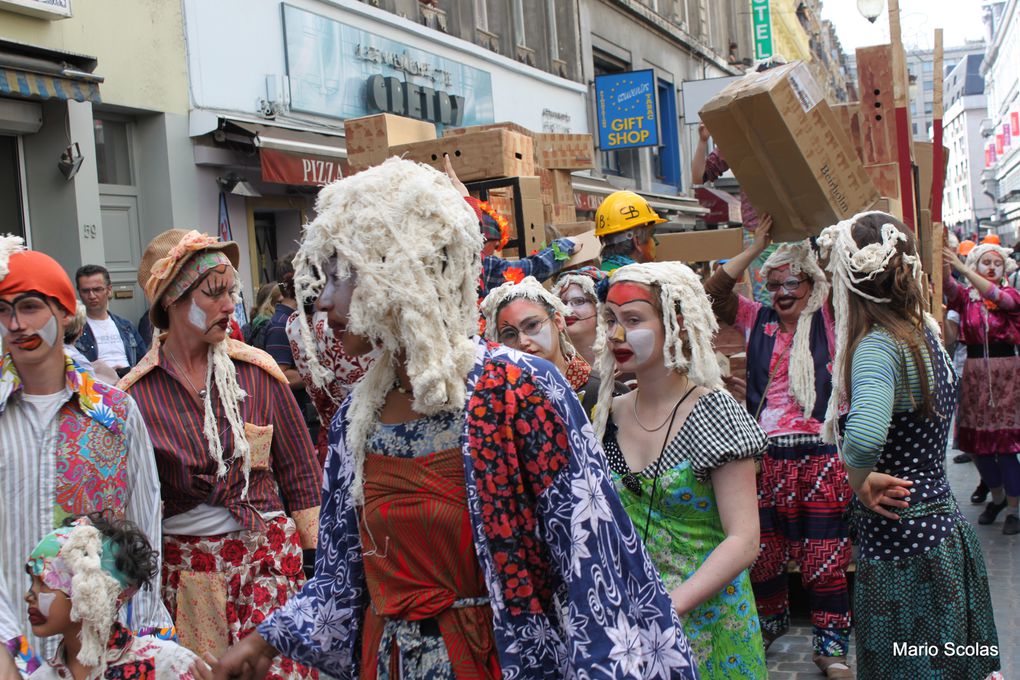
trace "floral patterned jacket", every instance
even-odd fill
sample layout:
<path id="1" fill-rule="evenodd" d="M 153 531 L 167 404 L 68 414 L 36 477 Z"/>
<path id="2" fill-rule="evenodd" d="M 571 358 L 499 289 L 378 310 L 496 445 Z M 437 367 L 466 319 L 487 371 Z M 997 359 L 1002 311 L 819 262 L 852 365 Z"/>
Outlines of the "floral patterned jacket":
<path id="1" fill-rule="evenodd" d="M 551 363 L 477 338 L 476 364 L 469 376 L 462 442 L 467 490 L 477 556 L 488 582 L 499 656 L 503 678 L 697 678 L 690 648 L 655 569 L 614 490 L 602 450 L 572 389 Z M 349 491 L 353 478 L 353 459 L 345 447 L 346 402 L 331 427 L 315 576 L 257 630 L 284 655 L 343 679 L 357 677 L 364 609 L 368 605 L 357 511 Z"/>

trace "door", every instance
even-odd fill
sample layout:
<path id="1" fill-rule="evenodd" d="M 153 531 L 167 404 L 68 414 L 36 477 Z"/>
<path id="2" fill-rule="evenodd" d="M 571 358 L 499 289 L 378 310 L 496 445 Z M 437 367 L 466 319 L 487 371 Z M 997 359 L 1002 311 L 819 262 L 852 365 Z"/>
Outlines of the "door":
<path id="1" fill-rule="evenodd" d="M 138 213 L 138 198 L 134 195 L 100 193 L 100 201 L 106 266 L 110 273 L 113 289 L 113 294 L 110 301 L 110 311 L 131 321 L 136 324 L 147 307 L 143 292 L 137 283 L 137 272 L 141 257 L 141 249 Z"/>

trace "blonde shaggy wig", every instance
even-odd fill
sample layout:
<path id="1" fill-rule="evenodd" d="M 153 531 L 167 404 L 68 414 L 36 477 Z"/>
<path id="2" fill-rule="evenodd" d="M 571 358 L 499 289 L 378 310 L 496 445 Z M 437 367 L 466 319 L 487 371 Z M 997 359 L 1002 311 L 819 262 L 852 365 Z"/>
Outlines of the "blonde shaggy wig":
<path id="1" fill-rule="evenodd" d="M 567 307 L 558 297 L 552 294 L 534 277 L 528 275 L 519 283 L 507 282 L 490 291 L 481 304 L 481 310 L 486 322 L 485 336 L 490 340 L 498 342 L 497 318 L 500 310 L 513 301 L 524 299 L 541 304 L 564 317 L 570 313 Z M 577 353 L 564 330 L 558 330 L 561 353 L 569 359 Z"/>
<path id="2" fill-rule="evenodd" d="M 625 281 L 643 284 L 657 291 L 665 333 L 663 352 L 664 363 L 667 368 L 685 373 L 693 383 L 714 390 L 723 389 L 721 370 L 715 356 L 713 340 L 719 329 L 710 301 L 699 277 L 687 266 L 678 262 L 655 262 L 627 265 L 616 270 L 610 276 L 610 286 Z M 600 313 L 597 323 L 596 339 L 594 345 L 600 375 L 613 376 L 615 369 L 615 360 L 609 345 L 605 315 Z M 604 435 L 613 397 L 614 381 L 610 379 L 601 380 L 594 424 L 598 440 Z M 683 317 L 683 332 L 677 314 Z"/>
<path id="3" fill-rule="evenodd" d="M 362 501 L 364 443 L 396 378 L 397 355 L 403 356 L 413 389 L 413 410 L 426 415 L 464 409 L 466 396 L 465 380 L 475 361 L 475 346 L 470 337 L 477 331 L 477 290 L 480 273 L 482 238 L 474 211 L 453 186 L 447 176 L 431 167 L 392 157 L 382 164 L 323 187 L 316 201 L 317 218 L 305 227 L 303 240 L 295 260 L 295 290 L 300 303 L 317 297 L 324 287 L 331 259 L 335 257 L 337 278 L 358 275 L 350 305 L 348 331 L 371 339 L 382 352 L 353 390 L 348 414 L 347 445 L 355 459 L 354 498 Z M 299 327 L 314 382 L 322 386 L 335 377 L 319 363 L 307 314 L 299 303 Z"/>
<path id="4" fill-rule="evenodd" d="M 796 326 L 789 364 L 789 394 L 794 397 L 803 410 L 805 417 L 809 417 L 815 406 L 816 395 L 814 361 L 811 354 L 810 338 L 813 315 L 822 308 L 828 298 L 830 287 L 825 275 L 818 263 L 817 257 L 808 239 L 800 242 L 782 244 L 766 261 L 762 268 L 762 274 L 766 279 L 771 271 L 787 266 L 795 277 L 805 273 L 813 282 L 813 287 L 804 309 L 801 313 Z"/>

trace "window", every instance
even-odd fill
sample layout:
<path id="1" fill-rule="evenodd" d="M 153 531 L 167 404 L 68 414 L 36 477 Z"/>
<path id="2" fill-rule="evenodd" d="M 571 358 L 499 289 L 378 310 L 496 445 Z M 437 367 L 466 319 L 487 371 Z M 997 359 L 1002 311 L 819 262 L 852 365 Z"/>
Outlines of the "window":
<path id="1" fill-rule="evenodd" d="M 512 0 L 512 7 L 515 43 L 517 46 L 526 47 L 527 45 L 525 27 L 523 0 Z"/>
<path id="2" fill-rule="evenodd" d="M 656 149 L 658 164 L 656 174 L 663 183 L 676 187 L 679 191 L 682 182 L 680 168 L 678 120 L 676 105 L 676 93 L 672 84 L 663 80 L 659 80 L 657 86 L 660 135 L 660 146 Z"/>
<path id="3" fill-rule="evenodd" d="M 560 54 L 557 29 L 556 8 L 556 0 L 546 0 L 546 20 L 548 32 L 549 47 L 548 51 L 551 59 L 560 59 Z"/>
<path id="4" fill-rule="evenodd" d="M 129 124 L 124 121 L 102 118 L 95 118 L 94 123 L 95 148 L 98 177 L 99 184 L 133 185 L 133 170 L 131 162 L 129 131 Z"/>
<path id="5" fill-rule="evenodd" d="M 485 31 L 488 31 L 487 0 L 474 0 L 475 18 L 476 27 Z"/>
<path id="6" fill-rule="evenodd" d="M 0 220 L 4 226 L 3 231 L 25 238 L 24 212 L 21 176 L 21 163 L 18 138 L 14 136 L 0 135 Z"/>

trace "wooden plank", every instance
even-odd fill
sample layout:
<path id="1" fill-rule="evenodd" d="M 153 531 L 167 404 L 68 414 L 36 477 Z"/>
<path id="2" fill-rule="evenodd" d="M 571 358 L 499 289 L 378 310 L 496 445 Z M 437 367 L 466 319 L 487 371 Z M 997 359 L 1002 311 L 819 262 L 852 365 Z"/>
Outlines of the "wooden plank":
<path id="1" fill-rule="evenodd" d="M 860 130 L 862 161 L 865 165 L 870 165 L 896 162 L 896 137 L 894 96 L 892 65 L 892 48 L 889 44 L 856 49 L 861 98 L 859 120 Z"/>
<path id="2" fill-rule="evenodd" d="M 913 141 L 909 103 L 909 80 L 905 52 L 902 41 L 899 0 L 890 0 L 888 14 L 893 57 L 893 74 L 895 117 L 896 121 L 897 161 L 899 165 L 903 215 L 903 222 L 912 229 L 916 229 L 913 177 Z"/>

